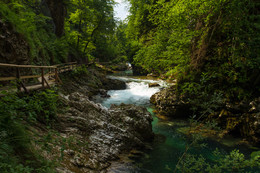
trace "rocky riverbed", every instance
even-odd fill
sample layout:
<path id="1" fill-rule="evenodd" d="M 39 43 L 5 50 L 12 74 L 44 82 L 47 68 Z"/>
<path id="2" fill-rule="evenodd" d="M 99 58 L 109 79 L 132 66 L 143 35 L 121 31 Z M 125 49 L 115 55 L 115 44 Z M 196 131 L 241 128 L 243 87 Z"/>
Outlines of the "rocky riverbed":
<path id="1" fill-rule="evenodd" d="M 119 105 L 112 105 L 110 109 L 104 107 L 91 101 L 91 97 L 96 94 L 105 95 L 109 97 L 105 92 L 109 89 L 124 89 L 126 86 L 125 82 L 113 79 L 106 78 L 103 72 L 98 69 L 89 68 L 85 76 L 81 75 L 72 75 L 68 78 L 63 78 L 63 84 L 59 95 L 61 104 L 63 105 L 63 109 L 57 116 L 55 121 L 50 129 L 46 128 L 45 125 L 38 123 L 30 130 L 36 134 L 35 141 L 46 139 L 44 148 L 35 142 L 35 148 L 44 149 L 43 156 L 48 159 L 58 163 L 56 168 L 57 172 L 64 173 L 99 173 L 106 172 L 113 161 L 119 160 L 121 154 L 126 154 L 135 149 L 143 149 L 149 147 L 149 142 L 153 141 L 154 135 L 152 128 L 152 116 L 145 108 L 140 106 L 123 104 Z"/>

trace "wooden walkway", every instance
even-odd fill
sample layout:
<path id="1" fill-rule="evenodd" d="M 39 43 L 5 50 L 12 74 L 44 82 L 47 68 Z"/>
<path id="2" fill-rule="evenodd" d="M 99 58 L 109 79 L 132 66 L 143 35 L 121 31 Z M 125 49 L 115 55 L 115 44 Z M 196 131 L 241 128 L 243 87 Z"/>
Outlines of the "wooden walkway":
<path id="1" fill-rule="evenodd" d="M 71 71 L 77 66 L 77 62 L 71 62 L 69 63 L 61 64 L 50 66 L 42 66 L 28 65 L 24 65 L 8 64 L 0 63 L 0 69 L 7 68 L 15 72 L 15 76 L 5 77 L 1 77 L 1 73 L 0 76 L 0 84 L 3 83 L 12 83 L 9 81 L 15 81 L 14 84 L 16 87 L 16 89 L 12 88 L 11 90 L 9 85 L 0 88 L 0 94 L 1 96 L 1 91 L 5 91 L 20 92 L 28 92 L 32 90 L 42 89 L 46 88 L 50 88 L 52 86 L 57 84 L 61 84 L 62 82 L 59 77 L 59 74 L 64 72 Z M 26 69 L 32 73 L 32 74 L 28 75 L 26 72 L 27 75 L 21 75 L 21 73 L 22 69 Z"/>

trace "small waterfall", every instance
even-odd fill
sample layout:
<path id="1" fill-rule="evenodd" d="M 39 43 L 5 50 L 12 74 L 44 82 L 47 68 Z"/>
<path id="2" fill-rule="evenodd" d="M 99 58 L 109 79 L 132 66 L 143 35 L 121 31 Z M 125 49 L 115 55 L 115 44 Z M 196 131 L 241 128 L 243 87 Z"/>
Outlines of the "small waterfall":
<path id="1" fill-rule="evenodd" d="M 123 90 L 112 90 L 108 91 L 108 94 L 112 97 L 102 100 L 101 104 L 106 107 L 110 107 L 111 104 L 119 104 L 123 103 L 128 104 L 133 104 L 137 105 L 148 106 L 150 105 L 149 100 L 151 96 L 160 90 L 160 87 L 157 87 L 149 88 L 148 84 L 156 81 L 151 80 L 143 80 L 131 78 L 123 77 L 116 77 L 112 76 L 109 78 L 114 78 L 128 82 L 127 83 L 127 89 Z M 160 81 L 159 82 L 162 86 L 164 82 Z"/>

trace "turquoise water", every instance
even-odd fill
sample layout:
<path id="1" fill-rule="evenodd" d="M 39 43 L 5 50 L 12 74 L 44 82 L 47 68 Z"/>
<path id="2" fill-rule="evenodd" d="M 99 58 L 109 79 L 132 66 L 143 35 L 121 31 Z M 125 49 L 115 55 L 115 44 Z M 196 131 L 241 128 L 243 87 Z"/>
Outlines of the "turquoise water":
<path id="1" fill-rule="evenodd" d="M 168 173 L 173 172 L 178 161 L 180 157 L 183 153 L 185 151 L 185 147 L 191 142 L 184 134 L 180 132 L 179 128 L 186 127 L 188 126 L 188 122 L 184 120 L 166 120 L 158 118 L 154 115 L 152 106 L 149 102 L 149 97 L 160 90 L 160 88 L 149 88 L 147 83 L 155 81 L 149 80 L 141 80 L 129 78 L 125 78 L 121 77 L 120 79 L 128 82 L 127 85 L 128 86 L 126 90 L 114 90 L 107 92 L 112 97 L 102 100 L 101 103 L 102 105 L 109 108 L 111 104 L 118 104 L 122 103 L 139 105 L 147 107 L 147 109 L 153 116 L 153 123 L 152 121 L 153 130 L 156 135 L 154 142 L 151 145 L 151 149 L 143 151 L 141 155 L 140 154 L 131 157 L 132 161 L 128 163 L 123 164 L 114 169 L 110 172 L 119 173 Z M 227 154 L 235 148 L 240 150 L 241 153 L 245 154 L 246 157 L 249 157 L 251 152 L 257 149 L 249 149 L 247 146 L 239 145 L 228 146 L 213 140 L 206 139 L 202 142 L 207 146 L 202 148 L 198 147 L 194 147 L 189 150 L 189 153 L 201 155 L 210 162 L 214 159 L 213 150 L 214 152 L 217 147 L 222 154 Z M 227 143 L 232 144 L 233 139 L 229 139 Z M 160 85 L 164 85 L 164 83 L 159 81 Z M 254 171 L 257 172 L 258 170 Z"/>
<path id="2" fill-rule="evenodd" d="M 149 151 L 145 151 L 145 153 L 143 157 L 136 158 L 133 162 L 139 165 L 137 172 L 142 173 L 150 172 L 155 173 L 172 173 L 180 157 L 183 153 L 187 145 L 191 143 L 186 136 L 178 131 L 178 128 L 189 126 L 186 121 L 178 120 L 171 121 L 167 120 L 163 120 L 158 118 L 154 115 L 153 128 L 154 133 L 158 135 L 157 136 L 155 141 L 152 145 L 153 149 Z M 222 144 L 216 141 L 208 139 L 204 139 L 206 140 L 200 142 L 206 144 L 206 146 L 202 148 L 198 147 L 194 147 L 189 150 L 189 153 L 198 155 L 202 155 L 208 162 L 214 161 L 215 157 L 213 153 L 217 148 L 223 154 L 227 154 L 233 150 L 234 148 L 239 149 L 240 152 L 244 154 L 249 158 L 249 156 L 254 150 L 242 145 L 229 147 Z M 131 172 L 136 172 L 135 170 Z"/>

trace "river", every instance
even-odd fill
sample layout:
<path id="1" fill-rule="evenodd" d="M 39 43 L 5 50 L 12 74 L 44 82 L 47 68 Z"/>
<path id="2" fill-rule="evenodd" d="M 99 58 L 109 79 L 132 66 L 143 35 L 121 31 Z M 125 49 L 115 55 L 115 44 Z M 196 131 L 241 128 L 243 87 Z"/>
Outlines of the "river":
<path id="1" fill-rule="evenodd" d="M 188 127 L 188 122 L 184 120 L 171 120 L 162 118 L 158 118 L 153 112 L 153 108 L 149 101 L 149 99 L 152 95 L 160 90 L 160 87 L 150 88 L 148 87 L 148 83 L 158 82 L 162 86 L 166 86 L 166 83 L 162 81 L 156 81 L 150 80 L 138 79 L 131 77 L 111 77 L 116 78 L 127 82 L 127 89 L 123 90 L 111 90 L 107 92 L 112 97 L 104 99 L 97 99 L 97 102 L 101 103 L 105 107 L 109 108 L 111 104 L 121 104 L 119 103 L 134 104 L 144 106 L 146 107 L 148 111 L 152 113 L 153 117 L 153 130 L 156 135 L 155 139 L 151 146 L 152 149 L 147 150 L 138 155 L 135 155 L 130 158 L 130 162 L 123 164 L 116 165 L 110 172 L 119 173 L 168 173 L 173 172 L 178 161 L 185 149 L 185 146 L 191 142 L 187 138 L 181 131 L 182 127 Z M 206 139 L 202 142 L 206 144 L 206 146 L 202 148 L 197 148 L 195 147 L 190 150 L 191 153 L 201 155 L 209 161 L 213 160 L 214 158 L 213 152 L 217 147 L 221 153 L 226 154 L 233 150 L 234 148 L 239 149 L 239 151 L 249 157 L 250 153 L 256 149 L 250 149 L 246 146 L 242 145 L 235 145 L 236 139 L 231 137 L 228 139 L 223 139 L 221 143 L 211 139 Z"/>

